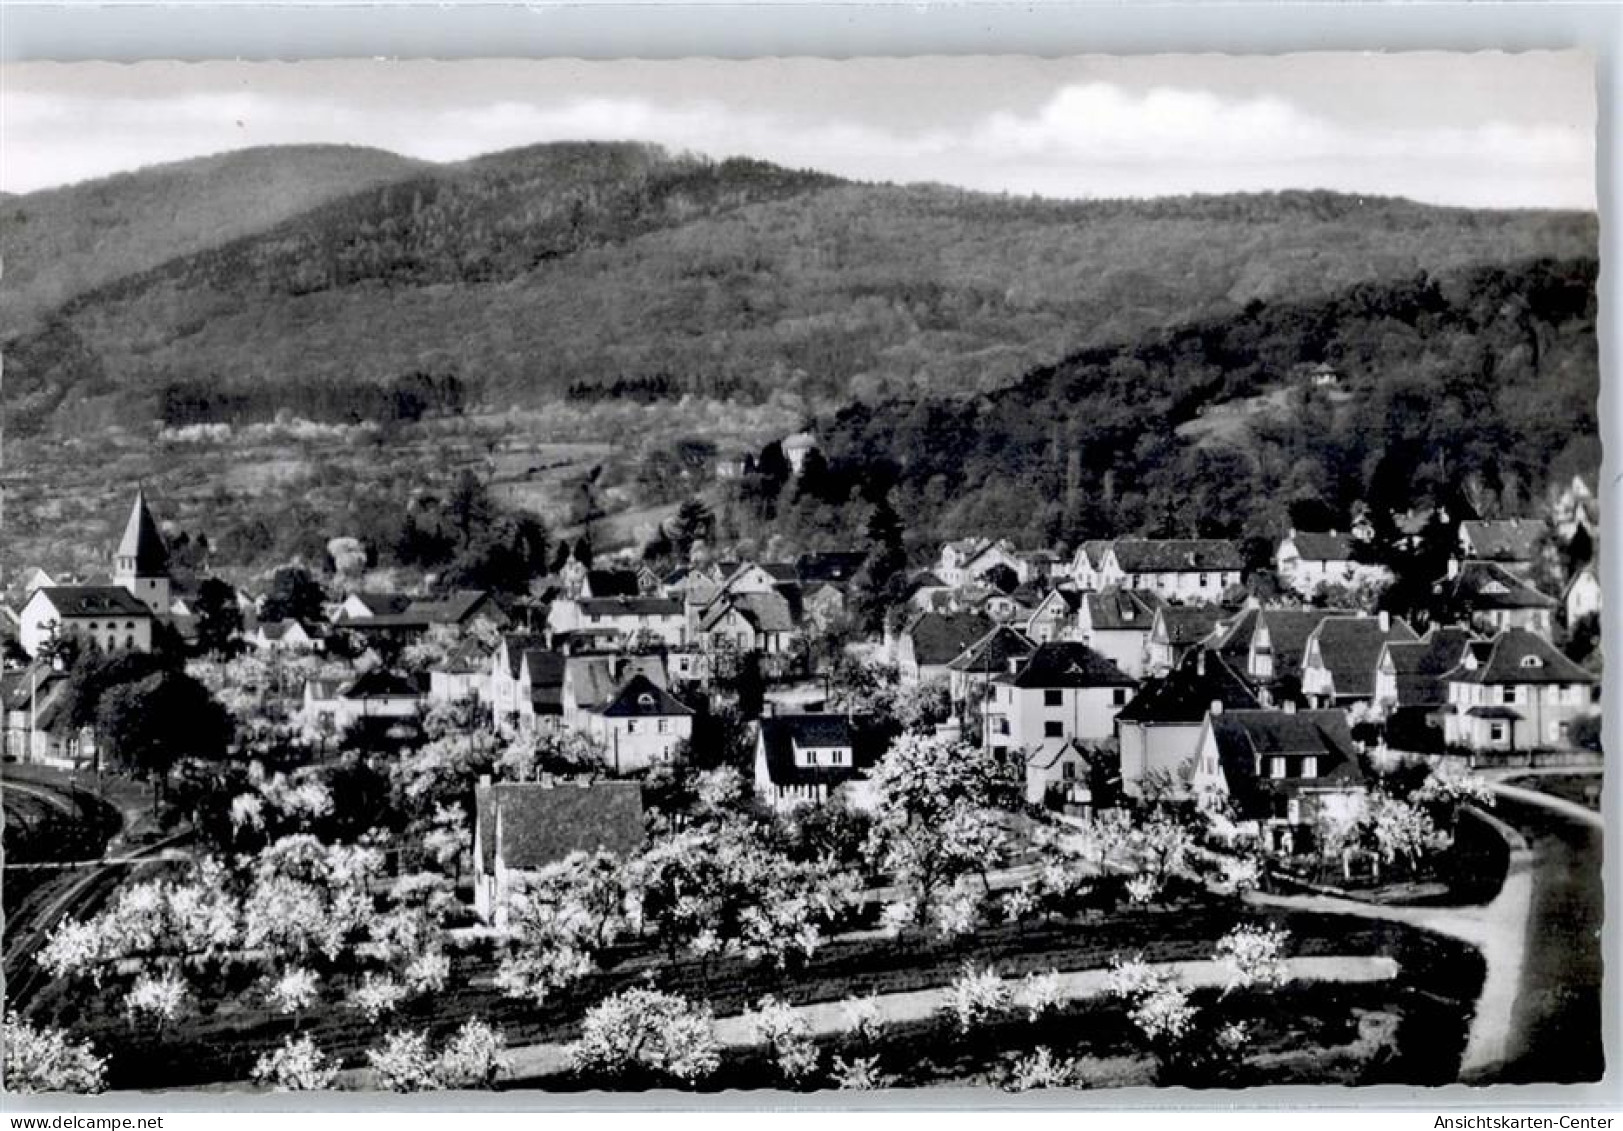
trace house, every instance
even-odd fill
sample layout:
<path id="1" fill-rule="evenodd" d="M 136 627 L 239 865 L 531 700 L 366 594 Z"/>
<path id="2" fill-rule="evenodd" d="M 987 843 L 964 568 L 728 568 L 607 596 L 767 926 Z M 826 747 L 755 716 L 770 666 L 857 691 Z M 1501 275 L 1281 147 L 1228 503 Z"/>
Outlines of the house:
<path id="1" fill-rule="evenodd" d="M 910 576 L 904 591 L 906 600 L 911 607 L 923 611 L 943 611 L 950 600 L 954 587 L 949 585 L 933 572 L 926 570 Z"/>
<path id="2" fill-rule="evenodd" d="M 884 752 L 882 738 L 866 721 L 841 714 L 786 714 L 761 718 L 758 729 L 754 769 L 755 795 L 780 812 L 802 805 L 824 804 L 837 791 L 855 806 L 864 807 L 872 800 L 864 786 L 866 776 Z"/>
<path id="3" fill-rule="evenodd" d="M 10 760 L 48 765 L 64 769 L 74 769 L 93 761 L 96 753 L 94 729 L 72 727 L 67 718 L 67 694 L 69 682 L 67 673 L 47 663 L 37 662 L 21 669 L 0 673 L 0 753 Z"/>
<path id="4" fill-rule="evenodd" d="M 993 629 L 994 621 L 982 614 L 969 612 L 959 613 L 924 612 L 913 617 L 890 643 L 891 655 L 903 680 L 921 682 L 947 677 L 951 662 Z"/>
<path id="5" fill-rule="evenodd" d="M 402 610 L 398 606 L 398 598 L 380 601 L 375 605 L 369 600 L 352 601 L 347 597 L 342 607 L 342 627 L 364 636 L 387 636 L 401 640 L 411 640 L 438 627 L 458 634 L 476 631 L 499 632 L 511 625 L 511 619 L 487 590 L 463 590 L 451 591 L 443 596 L 410 599 Z M 353 615 L 362 607 L 374 610 L 369 615 Z"/>
<path id="6" fill-rule="evenodd" d="M 1115 715 L 1130 701 L 1137 682 L 1109 659 L 1085 644 L 1074 642 L 1045 643 L 992 682 L 993 693 L 986 706 L 984 744 L 995 753 L 1007 757 L 1011 752 L 1033 750 L 1050 741 L 1074 739 L 1093 744 L 1113 738 Z"/>
<path id="7" fill-rule="evenodd" d="M 1580 529 L 1584 529 L 1591 538 L 1599 532 L 1600 514 L 1593 478 L 1582 474 L 1574 475 L 1566 487 L 1552 500 L 1549 510 L 1553 524 L 1563 544 L 1571 541 Z"/>
<path id="8" fill-rule="evenodd" d="M 1025 567 L 1017 572 L 1022 582 L 1042 587 L 1049 587 L 1053 580 L 1064 572 L 1066 563 L 1064 558 L 1056 552 L 1046 549 L 1038 549 L 1027 551 L 1018 551 L 1017 555 Z"/>
<path id="9" fill-rule="evenodd" d="M 1225 710 L 1255 710 L 1264 706 L 1240 673 L 1217 651 L 1193 649 L 1171 670 L 1144 681 L 1130 703 L 1116 715 L 1122 789 L 1134 799 L 1150 795 L 1168 797 L 1182 793 L 1188 787 L 1188 772 L 1197 757 L 1208 714 L 1216 704 Z"/>
<path id="10" fill-rule="evenodd" d="M 1225 540 L 1203 539 L 1120 539 L 1108 545 L 1088 588 L 1116 587 L 1153 593 L 1166 600 L 1216 602 L 1227 590 L 1241 583 L 1244 560 L 1236 544 Z"/>
<path id="11" fill-rule="evenodd" d="M 1375 697 L 1377 669 L 1382 651 L 1388 642 L 1412 642 L 1418 639 L 1410 626 L 1402 619 L 1394 620 L 1385 611 L 1375 615 L 1339 615 L 1324 618 L 1309 637 L 1305 648 L 1302 669 L 1302 692 L 1315 707 L 1348 706 L 1356 702 L 1372 703 Z"/>
<path id="12" fill-rule="evenodd" d="M 1013 573 L 1018 582 L 1026 580 L 1030 569 L 1029 563 L 1023 560 L 1008 540 L 993 540 L 982 538 L 968 538 L 946 543 L 942 548 L 934 572 L 947 585 L 954 588 L 969 584 L 1001 566 Z"/>
<path id="13" fill-rule="evenodd" d="M 121 540 L 115 552 L 113 582 L 142 602 L 154 617 L 164 617 L 170 613 L 171 589 L 168 552 L 160 531 L 147 505 L 143 489 L 138 488 Z"/>
<path id="14" fill-rule="evenodd" d="M 1201 645 L 1221 629 L 1224 623 L 1238 614 L 1238 608 L 1210 605 L 1173 605 L 1163 604 L 1156 609 L 1145 647 L 1145 664 L 1148 671 L 1158 673 L 1165 672 L 1178 666 L 1189 652 Z"/>
<path id="15" fill-rule="evenodd" d="M 1084 596 L 1080 591 L 1055 587 L 1043 596 L 1021 627 L 1023 634 L 1036 643 L 1078 638 L 1077 616 Z"/>
<path id="16" fill-rule="evenodd" d="M 1447 705 L 1447 687 L 1443 677 L 1460 664 L 1467 647 L 1478 639 L 1466 628 L 1455 626 L 1434 626 L 1416 642 L 1388 641 L 1377 662 L 1374 703 L 1384 713 L 1384 744 L 1391 749 L 1424 754 L 1441 754 L 1444 749 L 1444 736 L 1438 710 Z"/>
<path id="17" fill-rule="evenodd" d="M 1394 580 L 1391 571 L 1382 565 L 1358 560 L 1354 553 L 1359 541 L 1349 533 L 1292 531 L 1281 542 L 1275 557 L 1278 575 L 1284 586 L 1302 596 L 1311 598 L 1325 588 L 1338 587 L 1353 589 L 1365 586 L 1385 586 Z"/>
<path id="18" fill-rule="evenodd" d="M 1082 591 L 1092 591 L 1104 588 L 1106 583 L 1102 580 L 1105 557 L 1111 546 L 1110 541 L 1093 540 L 1085 542 L 1077 548 L 1073 556 L 1069 571 L 1071 578 Z"/>
<path id="19" fill-rule="evenodd" d="M 962 717 L 972 708 L 977 711 L 986 703 L 988 686 L 995 677 L 1011 671 L 1011 661 L 1022 661 L 1036 649 L 1037 644 L 1011 625 L 999 624 L 947 664 L 949 697 L 955 711 Z"/>
<path id="20" fill-rule="evenodd" d="M 1207 719 L 1189 782 L 1195 796 L 1228 802 L 1242 822 L 1253 824 L 1268 846 L 1290 852 L 1306 851 L 1321 841 L 1324 827 L 1348 824 L 1363 810 L 1365 790 L 1358 754 L 1344 710 L 1231 710 L 1214 705 Z"/>
<path id="21" fill-rule="evenodd" d="M 542 636 L 522 633 L 508 633 L 500 637 L 492 654 L 488 688 L 494 723 L 498 732 L 504 732 L 517 723 L 522 697 L 520 686 L 521 663 L 526 650 L 543 648 L 546 642 Z"/>
<path id="22" fill-rule="evenodd" d="M 1027 754 L 1024 767 L 1025 785 L 1025 799 L 1028 804 L 1054 808 L 1090 806 L 1094 801 L 1090 783 L 1094 780 L 1095 763 L 1106 755 L 1097 750 L 1090 750 L 1074 739 L 1046 740 Z"/>
<path id="23" fill-rule="evenodd" d="M 1445 742 L 1450 746 L 1461 746 L 1476 752 L 1569 749 L 1573 746 L 1569 731 L 1572 720 L 1595 712 L 1593 692 L 1598 678 L 1559 652 L 1545 637 L 1522 628 L 1509 628 L 1489 640 L 1468 644 L 1457 666 L 1442 677 L 1447 689 L 1447 703 L 1443 709 Z"/>
<path id="24" fill-rule="evenodd" d="M 616 776 L 643 771 L 654 765 L 671 762 L 677 745 L 692 738 L 694 712 L 645 674 L 636 671 L 603 704 L 585 711 L 583 731 L 601 744 L 610 771 Z"/>
<path id="25" fill-rule="evenodd" d="M 1256 610 L 1254 615 L 1243 615 L 1235 623 L 1233 644 L 1245 652 L 1244 672 L 1251 680 L 1264 685 L 1287 686 L 1299 683 L 1309 637 L 1327 617 L 1355 615 L 1351 610 L 1317 609 L 1286 609 L 1268 608 Z M 1219 643 L 1220 650 L 1228 651 L 1229 644 Z"/>
<path id="26" fill-rule="evenodd" d="M 489 701 L 492 663 L 489 652 L 478 640 L 470 638 L 460 641 L 449 650 L 444 658 L 430 669 L 428 699 L 431 704 L 442 705 L 457 703 L 485 703 Z"/>
<path id="27" fill-rule="evenodd" d="M 1152 592 L 1139 592 L 1119 587 L 1110 588 L 1084 593 L 1078 607 L 1075 638 L 1110 660 L 1126 674 L 1136 679 L 1144 674 L 1150 637 L 1156 613 L 1165 602 Z"/>
<path id="28" fill-rule="evenodd" d="M 629 680 L 638 675 L 644 676 L 658 688 L 668 688 L 668 672 L 663 658 L 656 654 L 569 656 L 564 659 L 559 701 L 562 724 L 566 729 L 582 733 L 591 733 L 599 724 L 592 716 L 610 705 Z"/>
<path id="29" fill-rule="evenodd" d="M 823 581 L 814 581 L 805 585 L 802 591 L 802 606 L 804 618 L 808 624 L 818 631 L 826 631 L 844 616 L 846 609 L 846 599 L 843 590 L 834 583 Z"/>
<path id="30" fill-rule="evenodd" d="M 590 638 L 601 646 L 612 648 L 643 646 L 679 647 L 686 642 L 688 635 L 687 613 L 682 601 L 677 598 L 645 596 L 617 596 L 604 598 L 559 599 L 550 606 L 547 616 L 547 630 L 554 635 L 577 635 Z"/>
<path id="31" fill-rule="evenodd" d="M 278 621 L 260 621 L 256 628 L 246 639 L 249 645 L 261 652 L 308 653 L 320 650 L 324 642 L 324 636 L 319 635 L 296 620 L 292 618 Z"/>
<path id="32" fill-rule="evenodd" d="M 553 730 L 562 725 L 563 709 L 563 692 L 566 670 L 566 658 L 562 653 L 538 647 L 528 647 L 520 654 L 516 681 L 515 720 L 520 733 L 532 733 L 538 730 Z"/>
<path id="33" fill-rule="evenodd" d="M 640 849 L 646 838 L 641 788 L 636 782 L 522 783 L 492 783 L 486 778 L 475 787 L 475 818 L 473 834 L 473 887 L 476 913 L 486 922 L 505 926 L 509 897 L 526 877 L 577 852 L 609 851 L 625 859 Z"/>
<path id="34" fill-rule="evenodd" d="M 62 586 L 37 589 L 29 596 L 19 616 L 18 639 L 24 650 L 37 658 L 41 648 L 55 637 L 72 638 L 108 651 L 124 650 L 151 651 L 155 619 L 149 606 L 120 585 L 100 586 Z"/>
<path id="35" fill-rule="evenodd" d="M 1550 529 L 1544 521 L 1535 519 L 1516 518 L 1497 520 L 1465 520 L 1460 523 L 1458 534 L 1460 553 L 1463 559 L 1497 563 L 1520 576 L 1525 576 L 1535 562 L 1539 541 Z"/>
<path id="36" fill-rule="evenodd" d="M 798 590 L 774 588 L 762 591 L 753 589 L 740 592 L 725 590 L 707 607 L 698 613 L 697 634 L 701 647 L 708 651 L 757 652 L 767 656 L 787 656 L 793 653 L 801 634 L 803 614 Z"/>
<path id="37" fill-rule="evenodd" d="M 1602 593 L 1595 565 L 1591 563 L 1584 566 L 1575 573 L 1569 582 L 1563 595 L 1563 605 L 1566 621 L 1569 626 L 1586 616 L 1600 614 L 1602 602 Z"/>
<path id="38" fill-rule="evenodd" d="M 780 593 L 786 589 L 797 589 L 799 581 L 795 566 L 784 563 L 768 563 L 744 562 L 738 564 L 721 584 L 721 593 L 733 595 Z"/>
<path id="39" fill-rule="evenodd" d="M 686 606 L 702 608 L 710 603 L 720 591 L 722 586 L 738 567 L 738 563 L 728 562 L 704 562 L 674 569 L 663 580 L 663 591 L 665 595 L 683 601 Z"/>
<path id="40" fill-rule="evenodd" d="M 412 598 L 404 594 L 355 592 L 347 595 L 340 604 L 334 621 L 352 621 L 404 613 L 411 606 Z"/>
<path id="41" fill-rule="evenodd" d="M 600 568 L 584 570 L 577 594 L 579 598 L 608 598 L 621 597 L 630 598 L 640 596 L 642 591 L 636 571 L 624 569 L 608 569 Z"/>
<path id="42" fill-rule="evenodd" d="M 301 721 L 306 729 L 340 734 L 362 720 L 416 720 L 426 704 L 426 682 L 410 676 L 373 668 L 346 682 L 323 679 L 307 680 L 304 687 Z"/>
<path id="43" fill-rule="evenodd" d="M 1557 600 L 1539 591 L 1497 562 L 1450 560 L 1448 575 L 1434 587 L 1444 606 L 1483 633 L 1494 633 L 1511 628 L 1520 628 L 1549 637 L 1553 629 L 1554 610 L 1559 606 Z"/>

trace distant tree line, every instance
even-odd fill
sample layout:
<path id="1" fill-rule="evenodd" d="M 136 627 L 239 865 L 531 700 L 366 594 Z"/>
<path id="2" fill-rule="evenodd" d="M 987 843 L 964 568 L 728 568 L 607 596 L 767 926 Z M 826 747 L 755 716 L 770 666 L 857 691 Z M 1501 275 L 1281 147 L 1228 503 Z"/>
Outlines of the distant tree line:
<path id="1" fill-rule="evenodd" d="M 454 373 L 417 370 L 383 382 L 351 384 L 308 378 L 243 384 L 217 380 L 181 379 L 168 382 L 158 392 L 158 416 L 167 427 L 220 423 L 240 425 L 271 420 L 284 411 L 303 419 L 327 423 L 412 423 L 429 416 L 462 415 L 470 401 L 471 391 L 467 382 Z"/>

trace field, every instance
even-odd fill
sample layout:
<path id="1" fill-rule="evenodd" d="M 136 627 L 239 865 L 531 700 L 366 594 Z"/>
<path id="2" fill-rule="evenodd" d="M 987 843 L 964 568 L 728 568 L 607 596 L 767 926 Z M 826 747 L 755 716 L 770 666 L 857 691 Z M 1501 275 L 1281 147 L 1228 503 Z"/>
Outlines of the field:
<path id="1" fill-rule="evenodd" d="M 961 941 L 896 940 L 870 932 L 834 939 L 802 967 L 785 971 L 726 958 L 707 962 L 687 956 L 673 962 L 650 945 L 625 946 L 605 959 L 604 967 L 540 1007 L 502 997 L 491 983 L 494 960 L 473 949 L 457 954 L 449 989 L 373 1026 L 353 1010 L 331 1002 L 316 1006 L 300 1021 L 272 1014 L 260 1003 L 250 975 L 227 969 L 218 981 L 225 996 L 165 1031 L 131 1032 L 115 993 L 57 984 L 40 995 L 30 1011 L 35 1021 L 59 1023 L 74 1018 L 76 1031 L 103 1047 L 129 1050 L 111 1065 L 112 1087 L 174 1087 L 248 1078 L 254 1060 L 297 1028 L 351 1065 L 364 1062 L 364 1053 L 387 1029 L 424 1027 L 442 1035 L 475 1015 L 504 1029 L 512 1045 L 573 1040 L 585 1009 L 607 995 L 653 978 L 661 989 L 711 1001 L 719 1017 L 740 1013 L 770 992 L 797 1005 L 940 986 L 952 981 L 966 961 L 992 964 L 1007 977 L 1035 971 L 1101 968 L 1114 956 L 1141 953 L 1151 962 L 1208 957 L 1214 941 L 1243 918 L 1276 920 L 1291 932 L 1294 955 L 1392 954 L 1404 972 L 1398 998 L 1409 1002 L 1411 974 L 1426 973 L 1428 991 L 1446 1004 L 1447 1024 L 1434 1017 L 1425 1024 L 1450 1030 L 1456 1048 L 1482 973 L 1474 954 L 1451 943 L 1407 929 L 1332 916 L 1294 913 L 1244 913 L 1236 905 L 1197 895 L 1173 907 L 1092 913 L 1080 919 L 989 928 Z"/>

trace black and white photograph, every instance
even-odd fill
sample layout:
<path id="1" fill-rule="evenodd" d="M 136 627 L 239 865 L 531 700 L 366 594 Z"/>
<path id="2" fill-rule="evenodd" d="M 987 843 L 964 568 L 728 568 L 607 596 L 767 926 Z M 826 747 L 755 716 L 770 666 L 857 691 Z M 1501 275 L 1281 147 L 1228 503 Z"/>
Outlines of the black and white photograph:
<path id="1" fill-rule="evenodd" d="M 832 1103 L 871 1090 L 975 1088 L 989 1095 L 1191 1087 L 1219 1105 L 1269 1086 L 1584 1084 L 1603 1079 L 1600 396 L 1596 58 L 1578 51 L 857 58 L 65 63 L 0 64 L 0 795 L 3 799 L 3 1082 L 6 1093 L 782 1093 Z"/>

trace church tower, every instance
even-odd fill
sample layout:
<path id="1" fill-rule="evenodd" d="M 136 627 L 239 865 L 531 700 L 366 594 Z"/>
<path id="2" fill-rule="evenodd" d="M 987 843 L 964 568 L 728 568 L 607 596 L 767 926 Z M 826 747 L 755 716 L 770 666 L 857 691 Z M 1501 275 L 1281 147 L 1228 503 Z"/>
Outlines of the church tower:
<path id="1" fill-rule="evenodd" d="M 157 525 L 148 508 L 143 490 L 139 488 L 115 557 L 114 582 L 143 602 L 156 615 L 165 616 L 169 613 L 171 599 L 167 549 Z"/>

